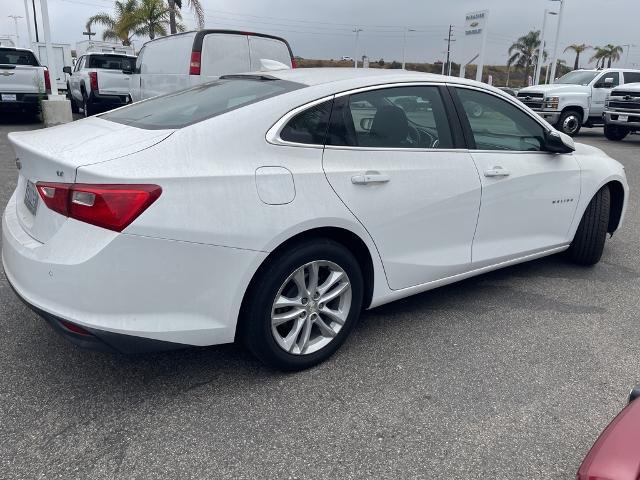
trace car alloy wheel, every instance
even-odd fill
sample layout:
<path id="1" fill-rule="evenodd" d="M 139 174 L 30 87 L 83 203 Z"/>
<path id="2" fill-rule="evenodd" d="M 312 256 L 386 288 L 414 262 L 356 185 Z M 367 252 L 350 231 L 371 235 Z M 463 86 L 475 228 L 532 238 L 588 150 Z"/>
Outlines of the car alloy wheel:
<path id="1" fill-rule="evenodd" d="M 565 117 L 563 121 L 562 128 L 563 132 L 569 135 L 574 135 L 578 130 L 580 126 L 580 120 L 577 116 L 572 114 Z"/>
<path id="2" fill-rule="evenodd" d="M 341 267 L 331 261 L 319 260 L 305 264 L 294 271 L 282 284 L 273 302 L 271 316 L 271 329 L 273 337 L 280 348 L 292 355 L 307 355 L 321 350 L 334 340 L 343 327 L 349 315 L 352 303 L 351 283 L 347 274 Z"/>

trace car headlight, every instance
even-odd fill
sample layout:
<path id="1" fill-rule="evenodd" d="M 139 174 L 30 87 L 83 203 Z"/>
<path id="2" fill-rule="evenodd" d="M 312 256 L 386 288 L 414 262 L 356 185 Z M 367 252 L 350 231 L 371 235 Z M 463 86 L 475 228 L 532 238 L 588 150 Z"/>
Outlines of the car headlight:
<path id="1" fill-rule="evenodd" d="M 559 108 L 559 104 L 560 98 L 556 96 L 554 97 L 546 97 L 544 100 L 543 108 L 547 109 L 556 110 Z"/>

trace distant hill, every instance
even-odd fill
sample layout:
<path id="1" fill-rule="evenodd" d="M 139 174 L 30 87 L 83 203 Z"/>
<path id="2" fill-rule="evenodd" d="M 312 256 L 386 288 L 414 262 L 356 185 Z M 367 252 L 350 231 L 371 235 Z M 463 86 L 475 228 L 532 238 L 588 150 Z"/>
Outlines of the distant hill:
<path id="1" fill-rule="evenodd" d="M 510 74 L 507 66 L 501 66 L 491 65 L 485 67 L 484 76 L 483 81 L 487 82 L 489 74 L 493 76 L 493 85 L 498 86 L 506 86 L 509 79 L 508 85 L 512 87 L 518 88 L 526 86 L 523 69 L 510 68 Z M 349 68 L 353 67 L 353 61 L 333 60 L 309 59 L 296 58 L 297 63 L 300 68 L 329 68 L 333 67 L 344 68 Z M 406 69 L 412 71 L 416 71 L 439 74 L 442 72 L 442 63 L 407 63 Z M 400 69 L 402 64 L 396 61 L 389 62 L 381 61 L 370 61 L 370 68 Z M 477 66 L 471 65 L 466 68 L 466 78 L 475 79 Z M 452 63 L 452 76 L 459 76 L 460 64 Z M 561 65 L 558 74 L 563 75 L 569 71 L 569 69 Z M 542 75 L 544 79 L 545 69 L 543 68 Z"/>

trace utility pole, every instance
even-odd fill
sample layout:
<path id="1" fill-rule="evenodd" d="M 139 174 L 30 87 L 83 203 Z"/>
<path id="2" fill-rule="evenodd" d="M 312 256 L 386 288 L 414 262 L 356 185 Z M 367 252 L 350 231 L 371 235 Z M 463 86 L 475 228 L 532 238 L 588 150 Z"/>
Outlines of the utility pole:
<path id="1" fill-rule="evenodd" d="M 638 46 L 634 44 L 626 44 L 622 46 L 625 47 L 626 47 L 627 51 L 626 54 L 625 67 L 627 67 L 628 69 L 629 64 L 629 60 L 630 52 L 632 48 Z"/>
<path id="2" fill-rule="evenodd" d="M 556 35 L 554 47 L 554 51 L 552 61 L 552 65 L 550 78 L 549 82 L 552 83 L 555 81 L 558 58 L 558 52 L 563 16 L 564 8 L 566 0 L 551 0 L 560 2 L 560 6 L 558 14 L 558 19 Z"/>
<path id="3" fill-rule="evenodd" d="M 415 32 L 416 30 L 407 27 L 404 31 L 403 50 L 403 54 L 402 69 L 405 70 L 406 68 L 406 54 L 407 40 L 407 36 L 409 32 Z"/>
<path id="4" fill-rule="evenodd" d="M 550 15 L 557 15 L 557 12 L 553 12 L 547 9 L 545 9 L 540 41 L 540 47 L 538 53 L 538 57 L 534 79 L 534 85 L 539 85 L 541 72 L 544 60 L 545 34 L 546 30 L 547 16 Z"/>
<path id="5" fill-rule="evenodd" d="M 451 43 L 457 41 L 454 39 L 452 39 L 453 31 L 453 25 L 449 25 L 449 31 L 448 38 L 443 40 L 447 41 L 447 61 L 446 59 L 447 70 L 446 70 L 448 75 L 451 75 L 451 64 L 450 59 L 451 47 Z"/>
<path id="6" fill-rule="evenodd" d="M 19 30 L 18 23 L 18 19 L 24 18 L 22 16 L 14 15 L 8 15 L 9 18 L 13 18 L 15 24 L 16 36 L 16 45 L 19 49 L 20 45 Z"/>
<path id="7" fill-rule="evenodd" d="M 354 68 L 357 69 L 358 67 L 358 54 L 359 34 L 364 30 L 362 29 L 357 27 L 352 31 L 356 34 L 355 39 L 355 45 L 354 58 L 353 56 L 354 62 Z"/>
<path id="8" fill-rule="evenodd" d="M 27 47 L 32 48 L 33 41 L 31 32 L 29 8 L 28 7 L 28 0 L 24 0 L 25 11 L 27 28 L 28 34 L 29 45 Z"/>
<path id="9" fill-rule="evenodd" d="M 32 4 L 34 17 L 34 26 L 35 30 L 36 42 L 39 42 L 38 26 L 37 21 L 37 16 L 36 11 L 35 0 L 32 0 Z"/>
<path id="10" fill-rule="evenodd" d="M 51 91 L 50 100 L 58 96 L 57 82 L 58 74 L 56 70 L 56 65 L 54 59 L 55 58 L 51 40 L 48 6 L 47 0 L 41 0 L 42 18 L 43 22 L 44 36 L 48 61 L 47 67 L 49 71 L 50 77 Z"/>
<path id="11" fill-rule="evenodd" d="M 93 33 L 89 27 L 86 32 L 82 32 L 82 35 L 88 36 L 90 42 L 92 36 L 96 34 L 95 33 L 94 31 Z"/>

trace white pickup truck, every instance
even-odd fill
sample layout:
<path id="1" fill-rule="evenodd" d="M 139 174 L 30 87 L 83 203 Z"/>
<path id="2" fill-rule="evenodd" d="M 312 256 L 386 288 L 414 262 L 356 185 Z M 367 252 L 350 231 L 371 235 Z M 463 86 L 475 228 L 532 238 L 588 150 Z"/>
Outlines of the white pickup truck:
<path id="1" fill-rule="evenodd" d="M 635 132 L 640 132 L 640 83 L 632 83 L 614 88 L 606 102 L 604 117 L 605 124 L 604 131 L 606 138 L 613 141 L 621 141 L 629 134 Z"/>
<path id="2" fill-rule="evenodd" d="M 135 56 L 107 53 L 87 53 L 79 58 L 74 68 L 65 67 L 64 71 L 70 75 L 67 89 L 73 112 L 77 114 L 81 108 L 86 116 L 99 112 L 122 106 L 130 103 L 131 99 L 129 92 L 130 76 L 133 72 L 136 60 Z"/>
<path id="3" fill-rule="evenodd" d="M 40 64 L 31 50 L 2 46 L 0 50 L 0 115 L 4 116 L 11 113 L 23 113 L 38 114 L 40 110 L 40 98 L 51 90 L 48 70 Z"/>
<path id="4" fill-rule="evenodd" d="M 532 86 L 522 89 L 518 92 L 518 99 L 524 103 L 559 130 L 574 137 L 579 132 L 582 126 L 590 127 L 604 124 L 603 116 L 607 97 L 614 87 L 621 85 L 640 81 L 640 71 L 624 69 L 605 69 L 603 70 L 576 70 L 565 75 L 552 84 Z"/>

